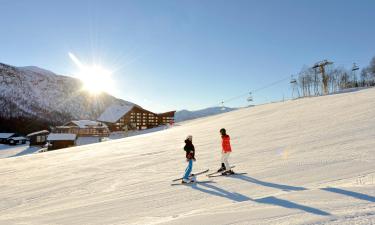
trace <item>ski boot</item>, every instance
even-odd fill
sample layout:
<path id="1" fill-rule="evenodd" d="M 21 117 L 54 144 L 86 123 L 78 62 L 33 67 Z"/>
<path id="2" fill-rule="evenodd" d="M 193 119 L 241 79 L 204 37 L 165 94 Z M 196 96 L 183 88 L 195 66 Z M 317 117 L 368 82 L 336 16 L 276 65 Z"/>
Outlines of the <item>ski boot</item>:
<path id="1" fill-rule="evenodd" d="M 192 179 L 182 179 L 182 182 L 180 183 L 185 184 L 194 183 L 194 180 Z"/>
<path id="2" fill-rule="evenodd" d="M 223 171 L 222 175 L 230 175 L 235 174 L 233 170 L 228 170 L 224 172 Z"/>
<path id="3" fill-rule="evenodd" d="M 217 171 L 218 173 L 221 172 L 225 171 L 226 170 L 225 165 L 223 162 L 221 165 L 221 169 L 220 167 Z"/>

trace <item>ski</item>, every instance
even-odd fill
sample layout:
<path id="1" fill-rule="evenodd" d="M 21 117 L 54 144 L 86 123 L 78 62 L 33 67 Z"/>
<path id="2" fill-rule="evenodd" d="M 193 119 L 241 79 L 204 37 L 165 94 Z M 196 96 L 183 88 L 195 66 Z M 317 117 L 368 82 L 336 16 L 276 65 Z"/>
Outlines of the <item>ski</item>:
<path id="1" fill-rule="evenodd" d="M 215 171 L 215 172 L 208 174 L 205 176 L 210 176 L 220 173 L 222 173 L 222 170 L 221 172 Z M 231 169 L 235 167 L 236 166 L 231 166 Z"/>
<path id="2" fill-rule="evenodd" d="M 185 183 L 172 183 L 171 186 L 184 185 L 188 186 L 190 185 L 199 184 L 212 183 L 216 183 L 212 181 L 193 181 L 195 182 Z"/>
<path id="3" fill-rule="evenodd" d="M 223 176 L 224 177 L 228 176 L 243 175 L 248 173 L 244 172 L 239 173 L 235 172 L 234 174 L 229 174 L 225 175 L 221 174 L 217 174 L 209 175 L 210 176 L 206 175 L 209 177 L 218 177 Z"/>
<path id="4" fill-rule="evenodd" d="M 197 176 L 208 172 L 210 170 L 208 169 L 194 174 L 191 174 L 189 177 Z M 180 178 L 172 180 L 173 182 L 178 181 L 183 179 L 183 177 Z"/>

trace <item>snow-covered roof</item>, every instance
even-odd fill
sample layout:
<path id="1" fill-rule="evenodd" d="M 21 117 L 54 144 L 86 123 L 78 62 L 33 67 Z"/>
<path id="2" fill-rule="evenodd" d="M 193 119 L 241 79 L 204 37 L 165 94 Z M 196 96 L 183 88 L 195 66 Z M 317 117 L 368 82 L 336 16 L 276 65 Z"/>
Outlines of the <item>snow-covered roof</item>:
<path id="1" fill-rule="evenodd" d="M 60 133 L 52 133 L 48 135 L 47 140 L 48 141 L 66 140 L 76 140 L 76 134 Z"/>
<path id="2" fill-rule="evenodd" d="M 47 130 L 42 130 L 40 131 L 34 132 L 27 135 L 27 137 L 28 137 L 40 134 L 46 134 L 50 132 Z"/>
<path id="3" fill-rule="evenodd" d="M 100 115 L 100 117 L 96 120 L 100 121 L 114 123 L 131 110 L 134 106 L 135 105 L 113 105 L 109 107 Z"/>
<path id="4" fill-rule="evenodd" d="M 9 139 L 16 140 L 24 140 L 27 138 L 23 137 L 13 137 Z"/>
<path id="5" fill-rule="evenodd" d="M 70 122 L 76 124 L 79 128 L 96 127 L 106 127 L 106 125 L 102 123 L 97 121 L 85 120 L 75 120 Z"/>
<path id="6" fill-rule="evenodd" d="M 0 138 L 8 138 L 15 134 L 16 133 L 0 133 Z"/>

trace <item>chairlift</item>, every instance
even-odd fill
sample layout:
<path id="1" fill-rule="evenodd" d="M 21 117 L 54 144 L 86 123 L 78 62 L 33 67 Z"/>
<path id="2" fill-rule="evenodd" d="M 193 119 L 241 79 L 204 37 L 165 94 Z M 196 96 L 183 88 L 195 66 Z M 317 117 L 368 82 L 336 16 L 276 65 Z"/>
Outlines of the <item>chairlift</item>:
<path id="1" fill-rule="evenodd" d="M 352 71 L 360 70 L 359 69 L 359 67 L 355 64 L 357 63 L 353 63 Z"/>
<path id="2" fill-rule="evenodd" d="M 224 105 L 224 101 L 222 101 L 221 104 L 221 109 L 222 111 L 226 110 L 225 106 Z"/>
<path id="3" fill-rule="evenodd" d="M 249 93 L 249 97 L 248 95 L 247 101 L 249 102 L 253 101 L 252 93 L 250 91 Z"/>
<path id="4" fill-rule="evenodd" d="M 297 81 L 294 77 L 292 74 L 290 83 L 293 84 L 297 83 Z"/>

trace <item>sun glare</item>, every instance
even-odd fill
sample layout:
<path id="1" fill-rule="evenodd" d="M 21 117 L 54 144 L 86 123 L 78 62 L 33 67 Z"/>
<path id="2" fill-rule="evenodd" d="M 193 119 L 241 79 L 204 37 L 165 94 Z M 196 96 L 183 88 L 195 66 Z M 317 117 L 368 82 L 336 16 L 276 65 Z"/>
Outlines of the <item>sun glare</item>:
<path id="1" fill-rule="evenodd" d="M 71 53 L 69 53 L 69 55 L 72 60 L 77 66 L 80 70 L 75 74 L 83 83 L 83 89 L 90 92 L 92 94 L 99 94 L 103 92 L 105 92 L 109 93 L 113 91 L 114 85 L 113 86 L 114 83 L 111 76 L 112 75 L 111 71 L 105 69 L 99 65 L 93 64 L 95 65 L 85 65 L 79 61 L 77 57 Z"/>

